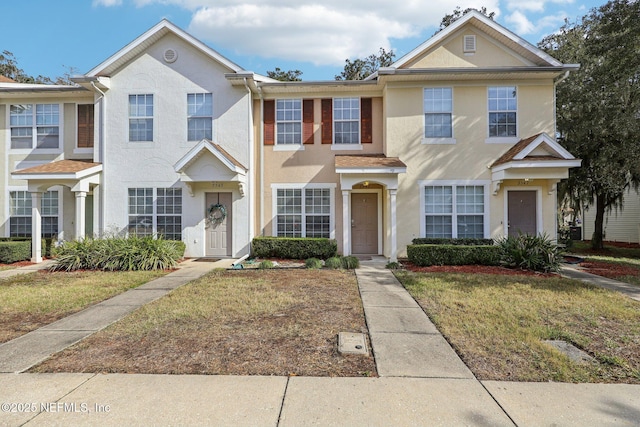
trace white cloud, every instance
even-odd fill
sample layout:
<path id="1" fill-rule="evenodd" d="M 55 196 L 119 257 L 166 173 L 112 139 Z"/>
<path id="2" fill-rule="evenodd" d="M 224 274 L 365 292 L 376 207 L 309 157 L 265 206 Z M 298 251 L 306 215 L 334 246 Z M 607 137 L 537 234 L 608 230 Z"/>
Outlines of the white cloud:
<path id="1" fill-rule="evenodd" d="M 231 47 L 240 54 L 255 56 L 310 62 L 316 65 L 343 65 L 345 58 L 361 57 L 377 52 L 380 47 L 387 49 L 393 48 L 394 40 L 424 35 L 427 39 L 437 29 L 443 16 L 453 11 L 458 5 L 462 8 L 486 6 L 487 10 L 499 13 L 499 0 L 441 0 L 435 3 L 425 0 L 407 0 L 399 3 L 386 0 L 219 0 L 131 0 L 139 7 L 151 4 L 169 4 L 181 7 L 193 13 L 192 20 L 187 30 L 196 37 L 215 46 Z"/>
<path id="2" fill-rule="evenodd" d="M 122 4 L 122 0 L 93 0 L 92 4 L 94 7 L 101 6 L 107 7 L 118 6 Z"/>
<path id="3" fill-rule="evenodd" d="M 506 17 L 506 22 L 510 24 L 510 27 L 516 34 L 523 35 L 531 34 L 537 31 L 536 27 L 524 14 L 519 11 L 516 11 Z"/>

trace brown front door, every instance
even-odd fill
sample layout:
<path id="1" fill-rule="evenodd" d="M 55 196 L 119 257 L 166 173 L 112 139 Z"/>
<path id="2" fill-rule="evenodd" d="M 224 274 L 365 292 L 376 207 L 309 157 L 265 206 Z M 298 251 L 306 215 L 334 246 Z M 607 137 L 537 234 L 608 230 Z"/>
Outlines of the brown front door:
<path id="1" fill-rule="evenodd" d="M 526 190 L 528 191 L 508 191 L 508 236 L 516 236 L 522 234 L 537 235 L 536 203 L 537 195 L 536 191 Z"/>
<path id="2" fill-rule="evenodd" d="M 378 254 L 378 195 L 375 193 L 353 193 L 351 199 L 351 215 L 352 221 L 351 225 L 352 237 L 352 254 Z"/>
<path id="3" fill-rule="evenodd" d="M 205 256 L 210 257 L 231 256 L 232 243 L 232 193 L 206 193 L 206 209 L 205 214 L 208 219 L 208 211 L 212 205 L 221 204 L 226 208 L 226 217 L 219 223 L 210 221 L 205 218 L 205 231 L 206 235 L 205 242 L 206 243 Z"/>

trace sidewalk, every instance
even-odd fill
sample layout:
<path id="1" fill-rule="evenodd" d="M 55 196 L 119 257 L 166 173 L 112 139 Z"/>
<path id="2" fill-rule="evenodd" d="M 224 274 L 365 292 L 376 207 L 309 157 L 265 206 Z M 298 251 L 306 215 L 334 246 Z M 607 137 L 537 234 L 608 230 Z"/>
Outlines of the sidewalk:
<path id="1" fill-rule="evenodd" d="M 362 262 L 362 267 L 356 271 L 379 378 L 252 377 L 226 376 L 109 374 L 0 374 L 0 425 L 234 425 L 287 426 L 311 425 L 344 426 L 484 425 L 499 426 L 527 426 L 640 425 L 640 385 L 618 385 L 478 381 L 463 363 L 420 308 L 382 263 Z M 179 276 L 167 275 L 164 283 L 143 285 L 150 290 L 168 288 Z"/>

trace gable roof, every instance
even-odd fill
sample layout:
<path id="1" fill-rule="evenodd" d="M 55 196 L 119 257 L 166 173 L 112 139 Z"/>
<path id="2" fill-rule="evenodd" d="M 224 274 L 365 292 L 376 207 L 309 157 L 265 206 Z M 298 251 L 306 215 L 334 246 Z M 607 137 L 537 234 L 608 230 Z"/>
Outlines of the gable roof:
<path id="1" fill-rule="evenodd" d="M 17 179 L 31 179 L 56 178 L 79 179 L 102 171 L 102 164 L 94 162 L 82 160 L 73 160 L 65 159 L 15 171 L 11 173 Z"/>
<path id="2" fill-rule="evenodd" d="M 478 11 L 472 10 L 399 59 L 388 67 L 382 67 L 379 71 L 367 77 L 365 80 L 377 78 L 379 74 L 393 74 L 391 71 L 403 68 L 417 58 L 423 55 L 431 49 L 444 41 L 465 25 L 471 25 L 495 40 L 504 45 L 517 54 L 539 67 L 556 67 L 572 69 L 577 69 L 576 65 L 567 66 L 504 27 L 490 19 Z"/>
<path id="3" fill-rule="evenodd" d="M 233 72 L 239 72 L 244 70 L 241 67 L 223 56 L 216 51 L 178 27 L 166 19 L 163 20 L 110 57 L 88 72 L 86 76 L 108 76 L 152 45 L 167 34 L 171 33 L 175 35 L 191 45 L 204 54 L 223 65 Z"/>
<path id="4" fill-rule="evenodd" d="M 179 173 L 184 172 L 194 161 L 207 152 L 211 154 L 219 160 L 231 171 L 240 175 L 246 175 L 249 170 L 238 161 L 219 145 L 209 140 L 203 139 L 179 160 L 174 164 L 174 170 Z"/>
<path id="5" fill-rule="evenodd" d="M 492 169 L 502 165 L 506 165 L 510 163 L 515 164 L 515 162 L 564 161 L 568 160 L 580 162 L 576 158 L 548 135 L 543 132 L 521 140 L 508 150 L 491 165 Z"/>
<path id="6" fill-rule="evenodd" d="M 12 80 L 13 79 L 7 77 L 3 75 L 0 75 L 0 83 L 16 83 L 16 81 Z"/>

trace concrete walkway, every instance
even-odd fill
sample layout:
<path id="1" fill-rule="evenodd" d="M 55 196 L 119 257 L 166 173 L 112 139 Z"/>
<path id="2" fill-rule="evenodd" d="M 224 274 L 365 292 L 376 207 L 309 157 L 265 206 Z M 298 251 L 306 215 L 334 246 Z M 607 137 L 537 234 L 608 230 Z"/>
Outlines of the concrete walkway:
<path id="1" fill-rule="evenodd" d="M 596 275 L 584 271 L 579 267 L 564 264 L 561 268 L 560 272 L 562 276 L 577 280 L 607 289 L 620 292 L 635 300 L 640 301 L 640 287 L 626 283 Z"/>
<path id="2" fill-rule="evenodd" d="M 448 426 L 467 425 L 490 426 L 574 426 L 595 425 L 640 426 L 640 385 L 623 385 L 544 383 L 479 382 L 458 357 L 420 308 L 381 262 L 362 262 L 362 267 L 356 271 L 377 367 L 380 378 L 247 377 L 225 376 L 110 374 L 32 374 L 0 373 L 0 425 L 52 426 L 97 425 L 226 425 L 295 426 L 306 425 L 339 426 L 412 426 L 419 425 Z M 136 294 L 121 299 L 114 307 L 130 304 L 133 296 L 160 290 L 167 290 L 190 275 L 196 276 L 212 264 L 192 262 L 191 271 L 176 272 L 148 284 Z M 27 355 L 31 349 L 23 346 L 22 355 Z M 49 338 L 42 334 L 40 342 Z"/>

